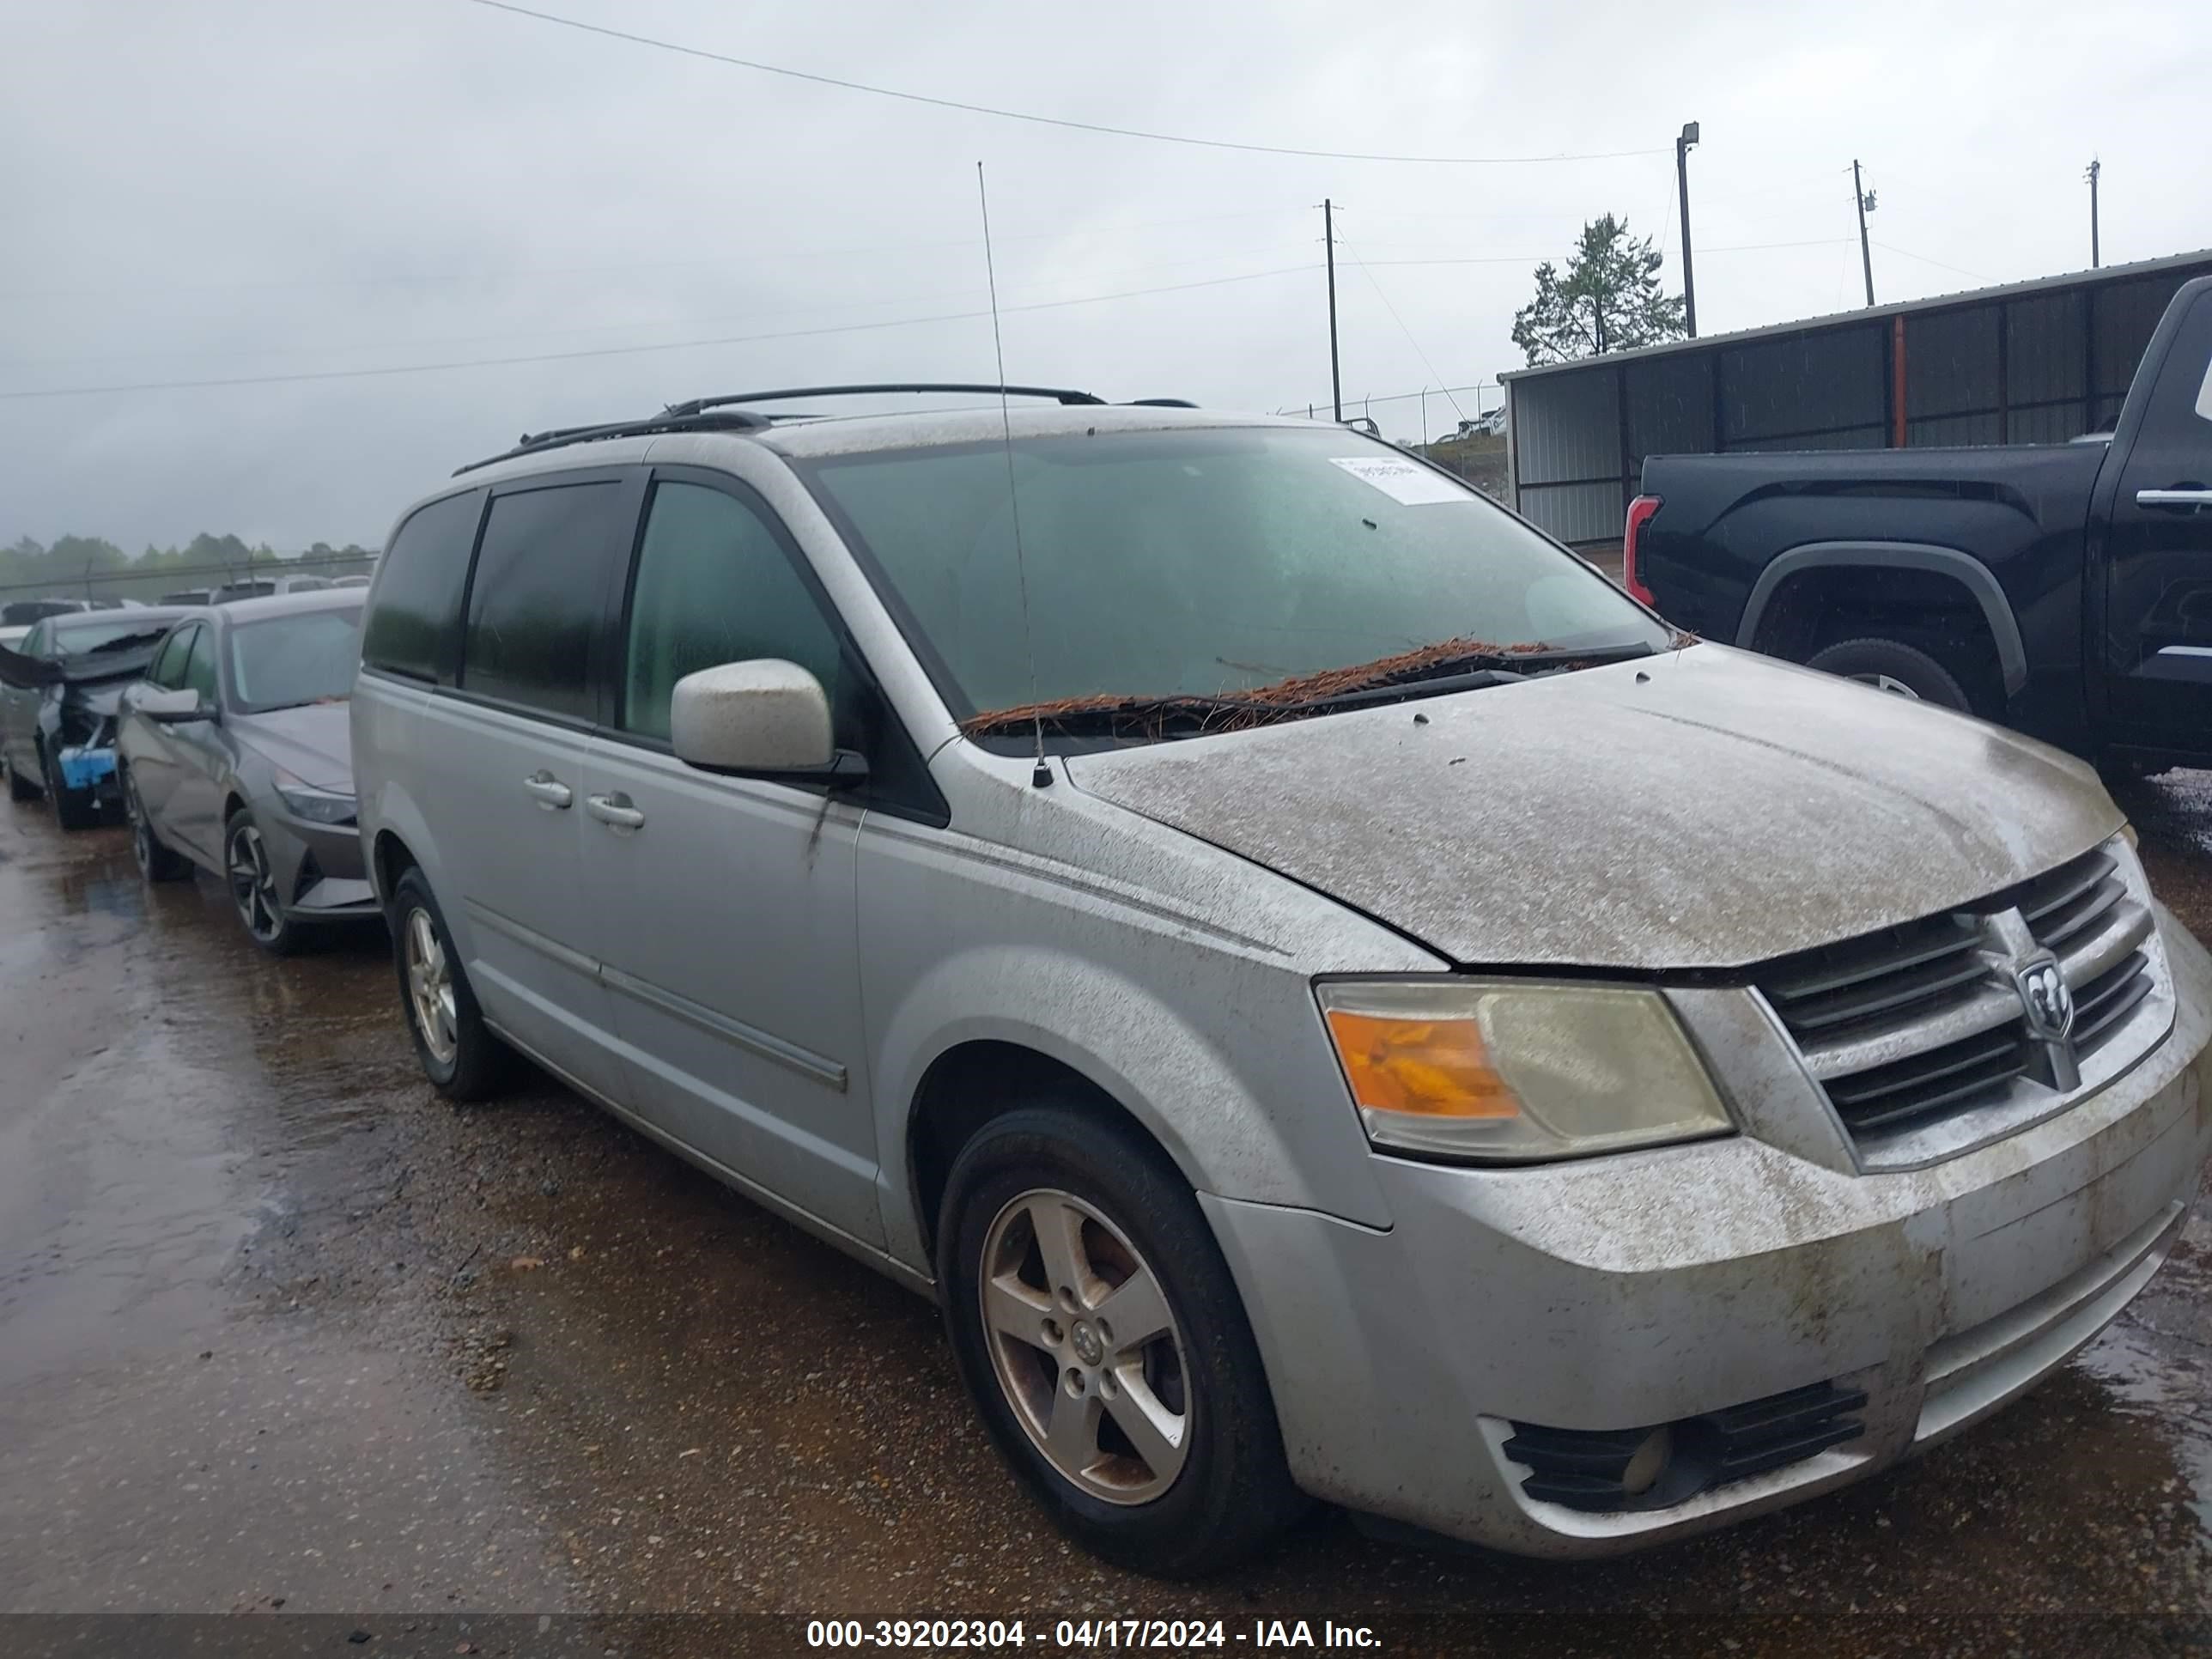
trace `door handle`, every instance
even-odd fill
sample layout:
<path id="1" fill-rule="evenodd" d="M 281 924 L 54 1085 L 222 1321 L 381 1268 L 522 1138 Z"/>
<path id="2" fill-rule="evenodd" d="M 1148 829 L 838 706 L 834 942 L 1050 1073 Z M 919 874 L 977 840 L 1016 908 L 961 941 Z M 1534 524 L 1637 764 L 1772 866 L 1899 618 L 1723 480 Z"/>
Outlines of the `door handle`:
<path id="1" fill-rule="evenodd" d="M 562 810 L 571 806 L 574 796 L 570 787 L 542 769 L 523 780 L 523 788 L 547 810 Z"/>
<path id="2" fill-rule="evenodd" d="M 646 820 L 646 815 L 636 807 L 626 793 L 617 792 L 589 796 L 586 799 L 587 810 L 592 817 L 618 830 L 633 830 L 641 827 Z"/>
<path id="3" fill-rule="evenodd" d="M 2187 510 L 2212 506 L 2212 489 L 2195 487 L 2180 487 L 2167 489 L 2146 489 L 2136 491 L 2136 501 L 2140 507 L 2171 510 Z"/>

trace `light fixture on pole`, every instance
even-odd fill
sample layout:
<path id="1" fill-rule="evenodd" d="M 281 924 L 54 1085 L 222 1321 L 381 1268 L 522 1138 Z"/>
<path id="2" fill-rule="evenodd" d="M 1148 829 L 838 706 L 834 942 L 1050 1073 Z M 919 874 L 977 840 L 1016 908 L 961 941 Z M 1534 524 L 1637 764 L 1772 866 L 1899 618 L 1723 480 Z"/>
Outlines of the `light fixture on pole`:
<path id="1" fill-rule="evenodd" d="M 1684 286 L 1685 312 L 1687 337 L 1694 338 L 1697 335 L 1693 271 L 1686 177 L 1686 153 L 1699 142 L 1699 123 L 1692 121 L 1685 124 L 1675 143 L 1678 174 L 1678 198 L 1680 207 Z"/>

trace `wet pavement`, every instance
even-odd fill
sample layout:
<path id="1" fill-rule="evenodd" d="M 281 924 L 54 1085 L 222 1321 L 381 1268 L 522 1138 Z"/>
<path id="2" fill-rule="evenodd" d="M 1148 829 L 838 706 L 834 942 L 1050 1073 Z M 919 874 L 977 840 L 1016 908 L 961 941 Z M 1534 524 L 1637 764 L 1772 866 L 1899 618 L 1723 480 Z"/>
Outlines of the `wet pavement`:
<path id="1" fill-rule="evenodd" d="M 0 810 L 0 1613 L 284 1613 L 241 1623 L 0 1622 L 0 1650 L 241 1652 L 279 1626 L 317 1652 L 651 1652 L 802 1649 L 807 1617 L 1024 1619 L 1030 1646 L 1047 1646 L 1061 1619 L 1221 1619 L 1230 1650 L 1275 1620 L 1370 1626 L 1390 1651 L 1802 1653 L 2212 1651 L 2212 1209 L 2200 1202 L 2174 1261 L 2114 1328 L 2032 1397 L 1932 1455 L 1843 1493 L 1713 1536 L 1616 1563 L 1568 1566 L 1389 1547 L 1321 1512 L 1263 1565 L 1200 1588 L 1157 1584 L 1103 1566 L 1060 1541 L 1015 1487 L 970 1414 L 930 1306 L 749 1205 L 549 1082 L 458 1111 L 419 1081 L 380 934 L 282 963 L 253 950 L 212 881 L 145 888 L 118 830 L 63 836 L 36 806 Z M 2127 794 L 2160 896 L 2212 937 L 2212 774 L 2175 774 Z M 727 1622 L 637 1622 L 633 1616 L 679 1611 Z"/>

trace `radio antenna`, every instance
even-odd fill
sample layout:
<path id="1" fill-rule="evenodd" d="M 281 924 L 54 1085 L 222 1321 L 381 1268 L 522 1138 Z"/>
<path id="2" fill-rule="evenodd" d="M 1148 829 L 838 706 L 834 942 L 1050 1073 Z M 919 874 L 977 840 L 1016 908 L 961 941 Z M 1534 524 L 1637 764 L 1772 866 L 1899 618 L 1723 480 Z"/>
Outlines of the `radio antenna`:
<path id="1" fill-rule="evenodd" d="M 1018 507 L 1018 499 L 999 307 L 997 298 L 983 162 L 978 160 L 977 178 L 1002 419 L 1002 434 L 1008 479 L 1011 525 L 1017 570 L 1020 615 L 1028 665 L 1036 744 L 1031 785 L 1037 788 L 1049 787 L 1053 778 L 1043 753 L 1043 734 Z"/>

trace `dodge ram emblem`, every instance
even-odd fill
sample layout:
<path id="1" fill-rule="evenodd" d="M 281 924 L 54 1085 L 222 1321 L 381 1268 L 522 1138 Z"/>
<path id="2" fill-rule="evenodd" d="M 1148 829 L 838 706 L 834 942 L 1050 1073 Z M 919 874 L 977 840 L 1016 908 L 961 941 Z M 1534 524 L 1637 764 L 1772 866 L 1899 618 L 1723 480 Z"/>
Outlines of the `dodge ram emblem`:
<path id="1" fill-rule="evenodd" d="M 2069 1035 L 2076 1015 L 2070 991 L 2056 961 L 2047 958 L 2020 969 L 2015 975 L 2016 987 L 2030 1030 L 2039 1040 L 2051 1043 L 2063 1042 Z"/>

